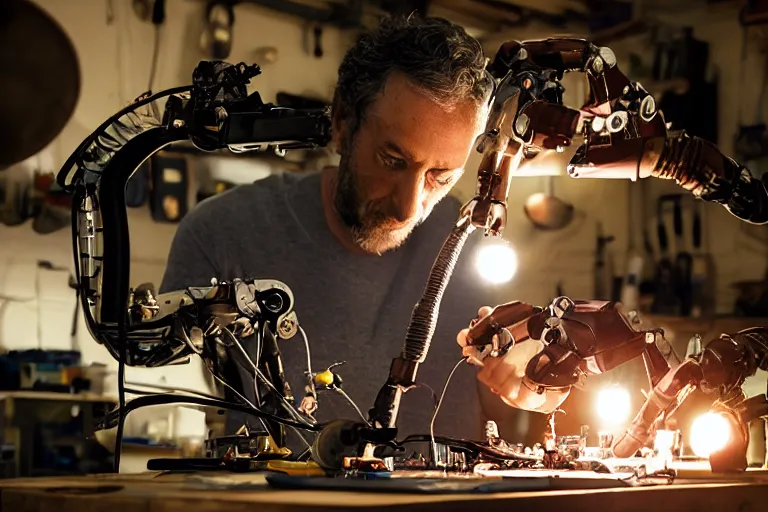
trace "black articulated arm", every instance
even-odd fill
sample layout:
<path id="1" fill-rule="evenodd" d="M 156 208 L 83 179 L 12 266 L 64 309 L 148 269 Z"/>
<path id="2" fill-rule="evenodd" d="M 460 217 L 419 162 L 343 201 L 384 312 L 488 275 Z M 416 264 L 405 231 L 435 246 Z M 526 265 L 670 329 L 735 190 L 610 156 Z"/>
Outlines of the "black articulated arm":
<path id="1" fill-rule="evenodd" d="M 122 349 L 127 349 L 125 364 L 157 366 L 185 360 L 193 353 L 183 339 L 173 338 L 174 313 L 200 299 L 187 296 L 172 304 L 162 304 L 164 315 L 148 323 L 130 314 L 134 302 L 130 282 L 130 247 L 124 187 L 138 167 L 153 154 L 172 143 L 190 141 L 205 152 L 228 148 L 236 152 L 312 148 L 326 145 L 330 139 L 330 120 L 328 111 L 288 109 L 264 103 L 257 92 L 248 95 L 246 85 L 261 72 L 258 66 L 204 61 L 195 69 L 192 85 L 140 98 L 104 123 L 75 150 L 56 177 L 60 185 L 74 194 L 73 209 L 74 251 L 80 298 L 91 334 L 117 358 Z M 164 114 L 160 115 L 160 100 L 166 99 Z M 119 338 L 127 340 L 127 347 L 120 346 Z"/>
<path id="2" fill-rule="evenodd" d="M 266 278 L 220 282 L 212 275 L 211 286 L 181 290 L 156 295 L 152 284 L 130 288 L 130 242 L 125 197 L 126 184 L 140 165 L 160 149 L 176 142 L 189 141 L 204 152 L 225 149 L 236 152 L 273 150 L 280 155 L 286 150 L 324 146 L 331 140 L 329 111 L 289 109 L 262 102 L 258 93 L 247 94 L 249 80 L 261 73 L 258 66 L 202 61 L 195 70 L 192 85 L 141 97 L 103 123 L 77 147 L 56 177 L 60 187 L 73 194 L 72 211 L 73 245 L 78 296 L 90 334 L 118 361 L 117 445 L 114 465 L 119 469 L 119 446 L 126 412 L 141 406 L 170 403 L 167 395 L 125 404 L 124 365 L 154 367 L 188 362 L 192 356 L 199 355 L 218 383 L 233 393 L 233 401 L 210 399 L 208 405 L 230 406 L 258 417 L 272 442 L 284 446 L 284 425 L 312 430 L 320 429 L 313 419 L 294 408 L 293 397 L 285 377 L 277 340 L 289 338 L 300 331 L 291 290 L 284 283 Z M 254 336 L 260 348 L 254 362 L 240 341 Z M 193 399 L 188 396 L 175 396 L 176 402 Z M 112 423 L 104 421 L 101 428 L 108 428 Z M 245 397 L 254 393 L 255 402 Z"/>

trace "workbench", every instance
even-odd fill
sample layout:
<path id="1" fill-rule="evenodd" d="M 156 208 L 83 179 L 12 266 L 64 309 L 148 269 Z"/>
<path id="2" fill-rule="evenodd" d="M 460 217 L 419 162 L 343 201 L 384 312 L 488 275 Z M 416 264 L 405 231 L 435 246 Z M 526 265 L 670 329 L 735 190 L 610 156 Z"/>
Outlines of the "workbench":
<path id="1" fill-rule="evenodd" d="M 96 439 L 94 429 L 94 419 L 102 416 L 116 405 L 116 400 L 98 394 L 86 393 L 73 394 L 24 390 L 0 392 L 0 445 L 3 449 L 3 458 L 0 462 L 0 477 L 35 477 L 108 470 L 111 455 Z"/>
<path id="2" fill-rule="evenodd" d="M 705 479 L 648 487 L 615 489 L 500 493 L 446 494 L 406 494 L 362 492 L 277 490 L 269 487 L 262 474 L 200 473 L 162 473 L 150 472 L 132 475 L 103 474 L 80 477 L 52 477 L 0 481 L 0 512 L 40 511 L 71 512 L 114 512 L 121 509 L 136 512 L 187 512 L 191 511 L 224 512 L 279 512 L 339 510 L 395 510 L 399 512 L 422 511 L 457 511 L 480 510 L 484 512 L 533 510 L 540 511 L 549 510 L 603 512 L 613 511 L 662 512 L 703 511 L 764 512 L 768 506 L 768 474 L 764 471 L 750 471 L 743 475 L 723 478 L 720 483 L 711 483 Z"/>

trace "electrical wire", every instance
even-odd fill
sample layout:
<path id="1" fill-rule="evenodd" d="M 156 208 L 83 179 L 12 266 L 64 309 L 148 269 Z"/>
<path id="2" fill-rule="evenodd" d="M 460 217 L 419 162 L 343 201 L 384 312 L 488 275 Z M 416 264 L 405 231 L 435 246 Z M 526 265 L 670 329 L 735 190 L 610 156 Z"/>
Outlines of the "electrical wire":
<path id="1" fill-rule="evenodd" d="M 186 388 L 174 388 L 169 386 L 151 385 L 147 385 L 139 383 L 129 383 L 128 384 L 150 387 L 167 390 L 167 393 L 158 393 L 149 391 L 145 391 L 132 388 L 125 388 L 126 393 L 148 396 L 180 396 L 174 394 L 177 392 L 182 392 L 201 396 L 201 397 L 219 400 L 220 398 L 206 393 L 200 392 Z M 218 376 L 212 374 L 215 380 L 216 380 L 229 389 L 241 400 L 255 410 L 259 410 L 253 403 L 241 394 L 232 386 Z M 290 427 L 299 437 L 307 448 L 299 457 L 311 450 L 311 446 L 298 429 L 294 427 Z M 263 428 L 267 431 L 265 420 L 259 417 L 258 419 L 261 423 Z"/>
<path id="2" fill-rule="evenodd" d="M 127 341 L 124 336 L 121 336 L 120 349 L 120 358 L 118 362 L 118 370 L 117 374 L 118 384 L 118 410 L 117 429 L 115 438 L 114 457 L 114 472 L 119 474 L 123 434 L 124 434 L 124 426 L 127 413 L 126 408 L 125 393 L 125 359 L 127 356 Z M 118 332 L 125 332 L 125 320 L 121 317 L 118 321 Z"/>
<path id="3" fill-rule="evenodd" d="M 222 331 L 230 338 L 230 340 L 238 349 L 247 362 L 251 365 L 251 368 L 259 379 L 277 395 L 287 412 L 297 420 L 307 425 L 313 425 L 297 412 L 285 398 L 263 374 L 255 365 L 239 341 L 230 330 L 225 327 L 221 327 Z"/>
<path id="4" fill-rule="evenodd" d="M 301 432 L 296 428 L 291 427 L 293 428 L 292 429 L 302 441 L 307 448 L 308 449 L 303 452 L 298 456 L 300 457 L 307 453 L 307 451 L 311 451 L 311 445 L 304 437 Z"/>
<path id="5" fill-rule="evenodd" d="M 245 403 L 250 406 L 254 409 L 258 410 L 258 408 L 249 400 L 235 389 L 235 388 L 219 377 L 213 374 L 213 378 L 229 389 L 239 398 Z M 297 435 L 307 447 L 309 449 L 311 449 L 311 445 L 308 443 L 299 430 L 294 427 L 289 427 L 292 428 Z M 263 427 L 266 432 L 270 432 L 269 431 L 266 424 L 264 418 L 258 418 Z"/>
<path id="6" fill-rule="evenodd" d="M 450 382 L 455 372 L 462 363 L 466 361 L 466 358 L 461 358 L 455 365 L 449 374 L 447 378 L 439 399 L 431 419 L 430 426 L 430 438 L 434 461 L 436 464 L 437 460 L 437 445 L 435 441 L 434 426 L 435 422 Z"/>
<path id="7" fill-rule="evenodd" d="M 237 396 L 241 400 L 246 404 L 250 406 L 254 409 L 258 409 L 253 403 L 244 396 L 238 392 L 235 388 L 218 376 L 212 373 L 215 380 L 227 388 Z M 263 418 L 257 418 L 260 422 L 264 430 L 268 432 L 268 428 Z"/>
<path id="8" fill-rule="evenodd" d="M 418 388 L 422 388 L 428 391 L 429 392 L 435 407 L 437 407 L 438 402 L 438 398 L 437 394 L 432 387 L 422 382 L 416 382 L 415 381 L 414 386 Z"/>
<path id="9" fill-rule="evenodd" d="M 306 424 L 283 418 L 267 412 L 247 406 L 219 399 L 215 400 L 196 396 L 175 396 L 169 392 L 155 395 L 143 396 L 134 399 L 126 404 L 123 411 L 126 415 L 130 412 L 139 408 L 159 405 L 182 404 L 192 404 L 219 408 L 243 413 L 270 420 L 283 425 L 309 431 L 320 432 L 326 424 Z M 102 428 L 113 428 L 115 416 L 119 416 L 121 410 L 115 410 L 107 414 L 103 422 Z"/>
<path id="10" fill-rule="evenodd" d="M 298 329 L 302 337 L 304 342 L 306 355 L 307 359 L 307 365 L 308 383 L 312 394 L 315 399 L 317 395 L 314 383 L 314 379 L 311 365 L 311 361 L 310 348 L 307 336 L 304 330 L 301 326 L 298 326 Z M 357 409 L 357 406 L 352 405 Z M 347 397 L 350 401 L 352 400 Z"/>
<path id="11" fill-rule="evenodd" d="M 220 399 L 221 397 L 187 388 L 173 387 L 154 384 L 146 384 L 129 381 L 125 383 L 129 386 L 138 386 L 158 389 L 175 393 L 183 393 L 201 396 L 202 397 L 214 399 Z M 157 394 L 157 392 L 145 391 L 134 388 L 126 388 L 126 392 L 130 394 L 147 395 Z"/>
<path id="12" fill-rule="evenodd" d="M 252 407 L 253 409 L 258 410 L 255 404 L 254 404 L 223 379 L 211 372 L 214 379 L 234 393 L 236 396 L 246 404 Z M 299 430 L 294 427 L 291 427 L 306 446 L 311 450 L 311 446 L 301 434 Z M 230 334 L 234 341 L 239 347 L 247 359 L 253 363 L 245 352 L 243 347 L 238 343 L 234 334 L 230 332 Z M 258 418 L 265 431 L 269 431 L 263 418 Z M 259 351 L 261 344 L 259 340 Z M 256 336 L 260 339 L 259 335 Z"/>
<path id="13" fill-rule="evenodd" d="M 351 405 L 361 418 L 363 422 L 367 425 L 369 425 L 369 421 L 361 411 L 359 408 L 349 395 L 342 389 L 338 387 L 335 387 L 334 390 L 343 397 L 344 397 L 347 402 Z"/>

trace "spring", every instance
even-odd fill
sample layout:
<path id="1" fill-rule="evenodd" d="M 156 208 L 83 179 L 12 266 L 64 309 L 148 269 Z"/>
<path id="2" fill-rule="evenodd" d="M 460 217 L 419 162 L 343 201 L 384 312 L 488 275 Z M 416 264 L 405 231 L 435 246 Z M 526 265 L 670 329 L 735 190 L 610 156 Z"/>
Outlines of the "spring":
<path id="1" fill-rule="evenodd" d="M 701 163 L 703 140 L 691 137 L 684 133 L 681 134 L 666 141 L 661 157 L 654 171 L 654 175 L 662 179 L 673 179 L 682 187 L 698 196 L 704 191 L 699 190 L 708 181 L 701 171 L 708 168 Z"/>
<path id="2" fill-rule="evenodd" d="M 652 174 L 658 178 L 675 180 L 682 188 L 705 200 L 723 203 L 727 203 L 731 198 L 739 180 L 743 167 L 731 159 L 726 157 L 713 145 L 707 141 L 682 132 L 676 136 L 666 140 L 660 158 Z"/>
<path id="3" fill-rule="evenodd" d="M 444 243 L 432 267 L 422 298 L 415 306 L 407 331 L 402 353 L 403 359 L 420 362 L 425 361 L 436 326 L 441 299 L 450 279 L 462 249 L 472 229 L 470 223 L 462 223 L 454 228 Z"/>

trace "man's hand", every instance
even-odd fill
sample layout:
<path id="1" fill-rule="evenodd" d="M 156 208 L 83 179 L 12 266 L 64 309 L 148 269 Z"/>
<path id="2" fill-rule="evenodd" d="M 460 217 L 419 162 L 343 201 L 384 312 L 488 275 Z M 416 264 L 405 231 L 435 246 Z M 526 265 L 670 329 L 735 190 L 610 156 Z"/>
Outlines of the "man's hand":
<path id="1" fill-rule="evenodd" d="M 485 356 L 483 351 L 477 347 L 467 346 L 467 336 L 470 329 L 464 329 L 457 335 L 457 342 L 462 348 L 462 352 L 469 362 L 481 368 L 478 374 L 478 380 L 488 387 L 508 405 L 525 410 L 546 413 L 554 411 L 565 399 L 570 391 L 556 391 L 548 390 L 537 394 L 525 377 L 526 368 L 531 359 L 544 349 L 544 344 L 540 340 L 529 338 L 511 347 L 503 356 L 497 357 Z M 491 313 L 492 307 L 481 307 L 478 313 L 478 319 L 482 319 Z"/>

